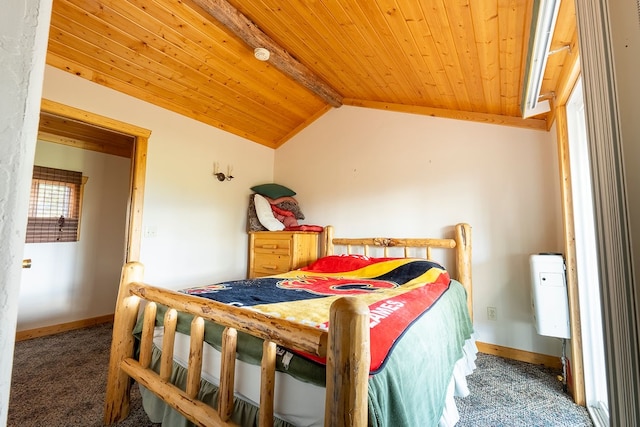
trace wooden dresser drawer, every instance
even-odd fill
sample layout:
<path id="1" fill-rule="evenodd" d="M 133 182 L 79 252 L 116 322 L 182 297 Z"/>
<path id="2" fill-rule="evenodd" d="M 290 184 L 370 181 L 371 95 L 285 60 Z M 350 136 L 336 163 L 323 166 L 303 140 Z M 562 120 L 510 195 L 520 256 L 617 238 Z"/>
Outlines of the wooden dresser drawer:
<path id="1" fill-rule="evenodd" d="M 289 255 L 291 247 L 291 239 L 278 239 L 272 238 L 256 237 L 254 245 L 254 249 L 256 253 L 265 253 L 278 254 Z"/>
<path id="2" fill-rule="evenodd" d="M 256 252 L 254 260 L 254 272 L 258 275 L 272 275 L 286 272 L 290 270 L 291 258 L 289 255 L 282 255 L 261 253 L 260 254 L 256 248 Z"/>
<path id="3" fill-rule="evenodd" d="M 285 231 L 262 232 L 251 232 L 249 240 L 249 256 L 248 277 L 252 278 L 283 273 L 305 266 L 317 259 L 318 251 L 318 233 Z"/>

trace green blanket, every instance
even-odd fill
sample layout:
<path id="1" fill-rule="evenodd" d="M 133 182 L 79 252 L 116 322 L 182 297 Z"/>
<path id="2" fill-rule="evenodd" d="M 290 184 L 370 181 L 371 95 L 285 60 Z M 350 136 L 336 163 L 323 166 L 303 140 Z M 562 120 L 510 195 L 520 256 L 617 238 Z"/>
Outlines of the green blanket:
<path id="1" fill-rule="evenodd" d="M 463 356 L 463 347 L 466 340 L 470 338 L 473 331 L 466 304 L 466 292 L 459 282 L 452 281 L 450 288 L 430 310 L 415 323 L 396 346 L 384 370 L 369 379 L 369 425 L 374 427 L 391 426 L 437 426 L 444 408 L 446 390 L 452 375 L 455 362 Z"/>

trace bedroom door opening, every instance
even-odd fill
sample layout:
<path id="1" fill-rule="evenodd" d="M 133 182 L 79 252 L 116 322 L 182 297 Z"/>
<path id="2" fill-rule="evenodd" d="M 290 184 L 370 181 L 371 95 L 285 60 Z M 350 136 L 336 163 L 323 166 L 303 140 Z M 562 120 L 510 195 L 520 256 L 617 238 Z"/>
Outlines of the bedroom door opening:
<path id="1" fill-rule="evenodd" d="M 111 320 L 115 305 L 115 298 L 120 270 L 124 262 L 139 259 L 147 143 L 150 132 L 145 129 L 43 99 L 42 104 L 36 158 L 46 166 L 58 168 L 57 164 L 68 165 L 70 170 L 89 171 L 81 222 L 79 242 L 25 245 L 25 256 L 32 254 L 32 268 L 23 271 L 18 312 L 17 340 L 25 339 Z"/>
<path id="2" fill-rule="evenodd" d="M 599 289 L 597 249 L 595 233 L 594 205 L 585 116 L 582 82 L 579 78 L 567 104 L 567 119 L 569 138 L 570 161 L 575 231 L 577 267 L 580 313 L 582 335 L 585 393 L 587 408 L 596 427 L 609 426 L 607 386 L 601 305 L 601 297 Z"/>

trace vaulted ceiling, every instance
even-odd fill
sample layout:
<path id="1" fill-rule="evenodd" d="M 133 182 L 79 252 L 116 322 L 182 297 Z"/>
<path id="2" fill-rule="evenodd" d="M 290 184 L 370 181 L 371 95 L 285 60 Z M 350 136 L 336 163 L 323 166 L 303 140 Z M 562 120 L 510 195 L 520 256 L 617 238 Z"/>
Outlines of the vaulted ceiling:
<path id="1" fill-rule="evenodd" d="M 227 0 L 54 0 L 47 63 L 63 70 L 270 147 L 278 147 L 331 108 L 352 105 L 542 129 L 547 129 L 551 115 L 523 120 L 520 107 L 533 0 Z M 557 85 L 566 77 L 568 58 L 577 51 L 574 2 L 563 0 L 551 50 L 557 52 L 549 57 L 541 94 L 552 98 Z M 254 58 L 255 47 L 267 47 L 272 55 L 265 63 Z"/>

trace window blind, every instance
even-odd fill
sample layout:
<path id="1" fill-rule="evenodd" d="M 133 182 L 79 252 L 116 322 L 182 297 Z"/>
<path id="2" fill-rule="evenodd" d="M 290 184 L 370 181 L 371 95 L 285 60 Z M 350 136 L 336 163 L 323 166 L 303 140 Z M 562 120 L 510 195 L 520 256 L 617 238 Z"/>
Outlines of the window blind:
<path id="1" fill-rule="evenodd" d="M 33 177 L 30 198 L 26 238 L 26 243 L 69 242 L 78 241 L 78 228 L 80 216 L 80 196 L 82 180 L 82 173 L 80 172 L 58 169 L 40 166 L 34 166 Z"/>

